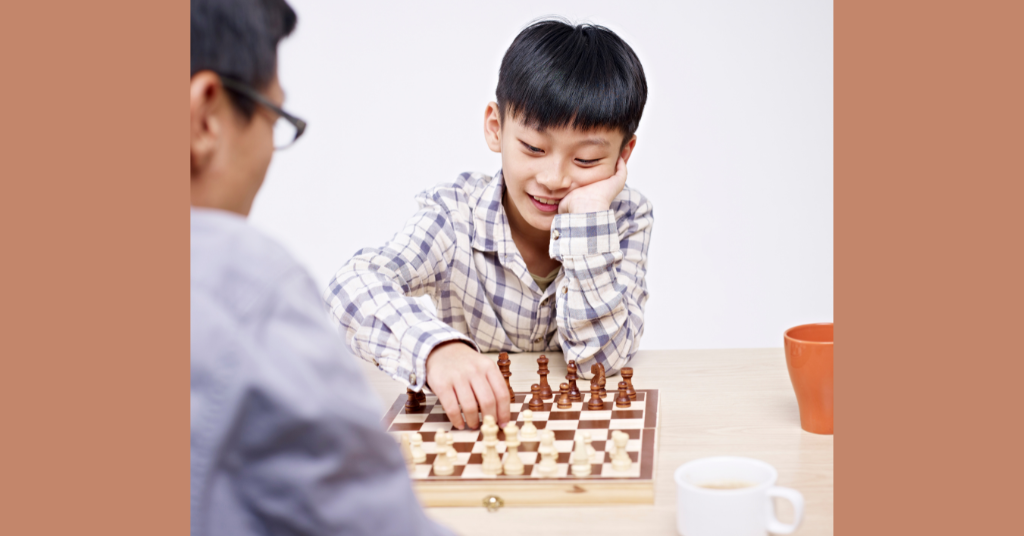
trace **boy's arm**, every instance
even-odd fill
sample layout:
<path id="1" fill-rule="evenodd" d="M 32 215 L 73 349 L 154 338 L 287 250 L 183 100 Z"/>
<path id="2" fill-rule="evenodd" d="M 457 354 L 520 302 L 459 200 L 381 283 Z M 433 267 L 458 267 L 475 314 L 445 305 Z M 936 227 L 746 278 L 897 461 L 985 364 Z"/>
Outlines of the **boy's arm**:
<path id="1" fill-rule="evenodd" d="M 470 427 L 474 428 L 478 425 L 477 410 L 494 416 L 499 423 L 507 423 L 509 416 L 507 388 L 495 362 L 480 354 L 473 340 L 446 324 L 433 313 L 424 309 L 416 297 L 440 292 L 449 279 L 459 236 L 469 236 L 454 229 L 458 225 L 435 197 L 441 194 L 426 192 L 417 198 L 422 208 L 407 222 L 405 227 L 381 248 L 362 249 L 336 273 L 324 295 L 333 319 L 342 326 L 347 344 L 358 356 L 373 363 L 400 382 L 418 391 L 428 382 L 454 425 L 461 430 L 463 412 Z M 448 344 L 457 340 L 466 344 Z"/>
<path id="2" fill-rule="evenodd" d="M 608 374 L 613 374 L 628 363 L 638 349 L 644 326 L 643 319 L 644 308 L 648 295 L 645 281 L 647 257 L 653 222 L 652 205 L 639 193 L 626 189 L 617 198 L 611 209 L 603 211 L 559 214 L 554 218 L 549 244 L 549 255 L 561 262 L 565 271 L 564 279 L 556 290 L 558 330 L 566 360 L 575 359 L 583 377 L 589 377 L 591 363 L 603 363 Z M 623 161 L 620 172 L 625 173 Z"/>

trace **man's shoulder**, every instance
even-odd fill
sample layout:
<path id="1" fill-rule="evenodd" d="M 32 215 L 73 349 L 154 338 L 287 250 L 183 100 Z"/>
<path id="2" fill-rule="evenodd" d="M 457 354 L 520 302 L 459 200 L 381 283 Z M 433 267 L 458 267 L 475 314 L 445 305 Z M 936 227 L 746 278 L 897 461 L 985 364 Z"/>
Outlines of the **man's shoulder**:
<path id="1" fill-rule="evenodd" d="M 222 306 L 232 310 L 233 315 L 242 316 L 268 295 L 290 274 L 303 269 L 284 247 L 248 224 L 243 217 L 220 210 L 193 208 L 191 212 L 190 242 L 191 286 L 194 292 L 203 293 Z"/>

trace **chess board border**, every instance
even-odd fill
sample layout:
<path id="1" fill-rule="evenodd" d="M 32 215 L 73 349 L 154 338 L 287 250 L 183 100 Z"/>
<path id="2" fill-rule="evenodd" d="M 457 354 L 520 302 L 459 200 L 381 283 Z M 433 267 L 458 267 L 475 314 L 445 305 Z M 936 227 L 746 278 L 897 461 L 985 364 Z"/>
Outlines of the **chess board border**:
<path id="1" fill-rule="evenodd" d="M 660 398 L 658 389 L 636 389 L 637 393 L 644 393 L 645 405 L 645 422 L 641 429 L 640 476 L 614 477 L 577 477 L 570 475 L 563 477 L 511 476 L 505 475 L 483 478 L 445 477 L 413 478 L 413 485 L 424 506 L 479 506 L 491 496 L 500 497 L 506 506 L 524 506 L 588 504 L 654 504 L 654 477 L 656 469 L 656 453 L 658 415 L 660 408 Z M 382 419 L 382 424 L 388 430 L 396 417 L 405 412 L 406 394 L 401 394 Z M 516 392 L 516 401 L 530 397 L 530 392 Z"/>

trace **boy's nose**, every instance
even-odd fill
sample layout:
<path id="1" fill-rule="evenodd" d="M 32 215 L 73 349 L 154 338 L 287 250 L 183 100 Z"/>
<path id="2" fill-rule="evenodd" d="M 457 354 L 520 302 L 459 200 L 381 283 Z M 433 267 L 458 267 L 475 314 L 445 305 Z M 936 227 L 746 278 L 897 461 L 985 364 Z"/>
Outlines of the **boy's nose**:
<path id="1" fill-rule="evenodd" d="M 537 174 L 537 182 L 554 192 L 568 187 L 570 180 L 568 176 L 561 171 L 560 167 L 554 167 L 545 170 Z"/>

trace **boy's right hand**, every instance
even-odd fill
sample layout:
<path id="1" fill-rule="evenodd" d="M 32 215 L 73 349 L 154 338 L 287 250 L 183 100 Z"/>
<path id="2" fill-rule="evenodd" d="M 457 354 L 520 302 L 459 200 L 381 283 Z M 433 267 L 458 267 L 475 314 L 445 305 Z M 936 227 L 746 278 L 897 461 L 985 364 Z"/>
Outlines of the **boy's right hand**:
<path id="1" fill-rule="evenodd" d="M 436 395 L 453 426 L 461 431 L 466 425 L 475 430 L 479 425 L 478 412 L 495 417 L 499 426 L 503 427 L 510 421 L 510 408 L 509 391 L 496 362 L 460 341 L 450 341 L 437 346 L 430 353 L 426 362 L 427 384 Z M 465 424 L 461 415 L 465 414 Z"/>

